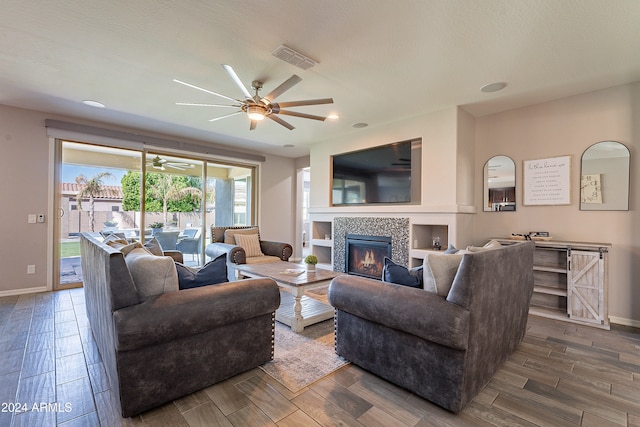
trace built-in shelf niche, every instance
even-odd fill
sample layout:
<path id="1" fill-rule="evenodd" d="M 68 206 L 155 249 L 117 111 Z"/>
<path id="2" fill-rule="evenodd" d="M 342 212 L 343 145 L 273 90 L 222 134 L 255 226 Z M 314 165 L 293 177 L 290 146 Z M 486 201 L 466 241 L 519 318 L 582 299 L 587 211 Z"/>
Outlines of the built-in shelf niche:
<path id="1" fill-rule="evenodd" d="M 318 266 L 322 268 L 333 269 L 333 246 L 332 221 L 311 221 L 311 244 L 312 252 L 318 259 Z"/>
<path id="2" fill-rule="evenodd" d="M 412 244 L 411 248 L 416 249 L 431 250 L 435 249 L 433 245 L 434 239 L 438 236 L 442 250 L 446 249 L 448 245 L 448 235 L 449 229 L 448 225 L 413 224 L 411 228 L 412 232 L 411 243 Z"/>
<path id="3" fill-rule="evenodd" d="M 440 224 L 411 224 L 411 236 L 410 267 L 415 267 L 421 265 L 426 255 L 430 252 L 437 251 L 433 244 L 436 237 L 439 237 L 440 244 L 441 248 L 439 252 L 442 252 L 447 249 L 449 242 L 449 226 Z"/>

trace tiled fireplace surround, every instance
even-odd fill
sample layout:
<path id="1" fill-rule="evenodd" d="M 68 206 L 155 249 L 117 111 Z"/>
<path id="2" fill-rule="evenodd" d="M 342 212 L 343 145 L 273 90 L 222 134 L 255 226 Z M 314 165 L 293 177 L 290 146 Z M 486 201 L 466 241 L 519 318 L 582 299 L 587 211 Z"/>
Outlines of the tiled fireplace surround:
<path id="1" fill-rule="evenodd" d="M 347 234 L 353 234 L 391 237 L 392 241 L 392 259 L 397 262 L 403 265 L 409 265 L 409 218 L 403 218 L 354 217 L 335 217 L 333 223 L 333 248 L 334 254 L 333 265 L 333 269 L 338 272 L 345 272 L 345 243 Z"/>

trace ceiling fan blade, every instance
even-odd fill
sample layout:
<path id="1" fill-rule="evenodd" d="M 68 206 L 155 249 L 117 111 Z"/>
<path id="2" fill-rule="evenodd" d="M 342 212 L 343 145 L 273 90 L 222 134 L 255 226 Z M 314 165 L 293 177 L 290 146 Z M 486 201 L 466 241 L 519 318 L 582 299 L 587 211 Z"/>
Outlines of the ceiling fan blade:
<path id="1" fill-rule="evenodd" d="M 253 97 L 246 87 L 243 84 L 231 66 L 224 64 L 222 66 L 235 83 L 241 90 L 246 99 L 251 100 L 253 100 Z"/>
<path id="2" fill-rule="evenodd" d="M 241 102 L 240 100 L 229 97 L 200 87 L 181 81 L 177 79 L 173 79 L 174 82 L 199 90 L 204 92 L 230 100 L 230 101 Z"/>
<path id="3" fill-rule="evenodd" d="M 268 114 L 270 115 L 265 116 L 270 119 L 291 130 L 295 129 L 295 127 L 283 120 L 277 116 L 273 114 Z"/>
<path id="4" fill-rule="evenodd" d="M 239 108 L 242 106 L 240 105 L 234 105 L 214 104 L 194 103 L 180 102 L 176 102 L 176 105 L 184 106 L 188 106 L 209 107 L 224 107 Z"/>
<path id="5" fill-rule="evenodd" d="M 301 81 L 302 79 L 298 76 L 294 74 L 292 76 L 277 87 L 268 94 L 262 98 L 265 99 L 270 103 L 283 93 Z"/>
<path id="6" fill-rule="evenodd" d="M 316 120 L 322 121 L 326 120 L 326 117 L 297 112 L 285 110 L 279 110 L 277 114 L 281 114 L 285 115 L 298 117 Z"/>
<path id="7" fill-rule="evenodd" d="M 250 123 L 250 130 L 254 130 L 256 128 L 258 121 L 256 120 L 251 120 Z"/>
<path id="8" fill-rule="evenodd" d="M 167 166 L 180 170 L 184 170 L 191 169 L 195 168 L 195 165 L 193 164 L 178 162 L 179 163 L 174 162 L 171 162 L 167 163 Z"/>
<path id="9" fill-rule="evenodd" d="M 172 164 L 170 162 L 167 166 L 177 170 L 183 171 L 187 169 L 185 168 L 180 165 Z"/>
<path id="10" fill-rule="evenodd" d="M 323 98 L 325 99 L 303 100 L 299 101 L 281 102 L 273 105 L 283 108 L 292 107 L 312 105 L 329 104 L 333 103 L 333 98 Z"/>
<path id="11" fill-rule="evenodd" d="M 219 120 L 236 115 L 242 113 L 242 111 L 238 111 L 222 116 L 210 119 L 208 120 L 211 122 Z"/>

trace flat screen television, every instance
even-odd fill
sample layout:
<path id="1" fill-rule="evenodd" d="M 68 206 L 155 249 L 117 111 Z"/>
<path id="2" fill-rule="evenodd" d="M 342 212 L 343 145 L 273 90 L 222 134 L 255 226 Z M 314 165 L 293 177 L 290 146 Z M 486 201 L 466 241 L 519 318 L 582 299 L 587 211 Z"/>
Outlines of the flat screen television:
<path id="1" fill-rule="evenodd" d="M 352 152 L 339 154 L 331 156 L 332 168 L 332 205 L 405 204 L 420 204 L 421 158 L 421 139 L 407 140 Z"/>

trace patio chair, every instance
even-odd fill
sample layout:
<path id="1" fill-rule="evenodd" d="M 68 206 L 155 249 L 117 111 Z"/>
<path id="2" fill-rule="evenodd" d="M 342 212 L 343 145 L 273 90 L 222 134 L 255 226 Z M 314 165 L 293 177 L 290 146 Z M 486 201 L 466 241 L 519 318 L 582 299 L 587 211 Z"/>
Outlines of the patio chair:
<path id="1" fill-rule="evenodd" d="M 176 250 L 177 246 L 178 236 L 180 232 L 178 231 L 160 231 L 155 233 L 153 237 L 155 237 L 160 244 L 163 251 L 172 250 Z"/>
<path id="2" fill-rule="evenodd" d="M 201 254 L 201 233 L 200 229 L 194 228 L 188 228 L 183 231 L 183 235 L 180 239 L 176 246 L 177 250 L 184 254 L 191 254 L 194 259 L 196 255 Z"/>

